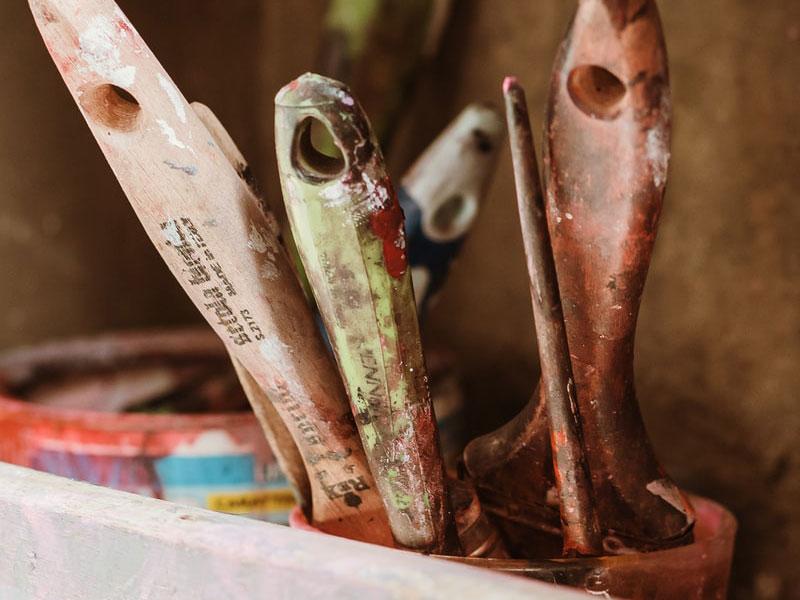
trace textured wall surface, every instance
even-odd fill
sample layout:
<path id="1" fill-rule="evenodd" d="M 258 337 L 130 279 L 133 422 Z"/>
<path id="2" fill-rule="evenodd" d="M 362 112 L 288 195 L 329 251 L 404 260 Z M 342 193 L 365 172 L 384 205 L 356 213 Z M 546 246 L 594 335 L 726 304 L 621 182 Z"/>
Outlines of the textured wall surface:
<path id="1" fill-rule="evenodd" d="M 637 383 L 647 425 L 666 468 L 686 487 L 724 502 L 738 514 L 740 527 L 732 593 L 735 598 L 800 598 L 800 403 L 800 206 L 795 197 L 800 185 L 800 4 L 794 0 L 671 0 L 660 2 L 671 62 L 675 122 L 670 180 L 656 251 L 643 305 L 638 336 Z M 0 2 L 0 348 L 66 334 L 194 320 L 198 318 L 150 246 L 42 46 L 24 2 Z M 130 1 L 119 2 L 187 96 L 207 103 L 219 114 L 250 159 L 273 204 L 279 203 L 272 142 L 272 97 L 281 84 L 313 65 L 322 0 Z M 523 403 L 538 375 L 524 260 L 516 216 L 509 155 L 505 152 L 479 225 L 427 325 L 429 340 L 451 346 L 462 360 L 470 398 L 471 427 L 476 433 L 490 429 Z M 570 1 L 458 0 L 442 56 L 425 75 L 404 121 L 391 163 L 397 175 L 442 125 L 470 100 L 500 101 L 499 86 L 504 74 L 516 73 L 527 88 L 535 128 L 540 130 L 551 63 L 574 6 Z"/>

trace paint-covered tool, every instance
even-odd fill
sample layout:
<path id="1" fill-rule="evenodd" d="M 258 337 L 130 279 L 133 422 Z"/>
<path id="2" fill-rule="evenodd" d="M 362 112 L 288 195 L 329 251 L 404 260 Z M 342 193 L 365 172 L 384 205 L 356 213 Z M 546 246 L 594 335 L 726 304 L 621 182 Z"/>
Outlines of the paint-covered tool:
<path id="1" fill-rule="evenodd" d="M 464 449 L 462 462 L 466 475 L 473 481 L 485 510 L 494 516 L 501 527 L 514 554 L 531 558 L 540 558 L 556 555 L 563 551 L 562 529 L 556 483 L 552 460 L 548 418 L 541 385 L 537 387 L 530 400 L 514 418 L 499 429 L 474 439 Z"/>
<path id="2" fill-rule="evenodd" d="M 422 351 L 410 273 L 407 262 L 402 212 L 384 165 L 382 154 L 365 113 L 344 84 L 318 75 L 306 74 L 284 87 L 276 97 L 276 150 L 284 197 L 294 237 L 331 340 L 374 476 L 382 493 L 394 536 L 399 545 L 420 551 L 443 553 L 447 536 L 452 530 L 452 519 L 446 496 L 444 473 Z M 337 155 L 324 154 L 315 143 L 327 133 L 338 151 Z"/>
<path id="3" fill-rule="evenodd" d="M 420 156 L 403 178 L 397 195 L 404 213 L 408 256 L 419 314 L 423 318 L 433 296 L 441 289 L 452 263 L 474 223 L 492 177 L 504 129 L 502 119 L 495 109 L 485 104 L 474 104 L 466 107 L 459 115 Z"/>
<path id="4" fill-rule="evenodd" d="M 585 445 L 607 551 L 652 550 L 689 541 L 694 517 L 690 503 L 659 465 L 642 422 L 634 385 L 634 339 L 637 317 L 661 211 L 669 157 L 671 107 L 667 59 L 660 20 L 654 0 L 581 0 L 573 24 L 561 47 L 553 71 L 547 113 L 544 180 L 550 229 L 574 372 Z"/>
<path id="5" fill-rule="evenodd" d="M 311 486 L 301 453 L 292 439 L 291 433 L 273 404 L 257 382 L 235 356 L 231 355 L 231 361 L 242 388 L 250 402 L 281 468 L 294 489 L 300 505 L 307 511 L 312 501 Z M 200 102 L 191 102 L 192 108 L 238 175 L 248 186 L 253 194 L 260 199 L 258 188 L 246 159 L 227 130 L 210 108 Z"/>
<path id="6" fill-rule="evenodd" d="M 273 402 L 301 452 L 312 487 L 311 520 L 322 530 L 354 539 L 391 544 L 386 518 L 347 406 L 347 401 L 334 365 L 326 351 L 280 241 L 274 218 L 267 214 L 127 18 L 112 0 L 29 0 L 33 15 L 56 65 L 151 240 L 190 298 L 233 354 Z"/>
<path id="7" fill-rule="evenodd" d="M 690 504 L 656 461 L 641 419 L 633 383 L 633 352 L 635 325 L 662 204 L 669 154 L 670 110 L 666 54 L 657 10 L 653 1 L 582 0 L 555 64 L 548 108 L 544 163 L 544 182 L 549 227 L 573 371 L 582 436 L 605 553 L 653 550 L 689 542 L 694 518 Z M 550 448 L 544 388 L 541 384 L 524 410 L 503 428 L 472 441 L 464 451 L 464 466 L 474 479 L 485 507 L 511 524 L 506 534 L 527 526 L 526 539 L 516 539 L 516 549 L 526 555 L 539 555 L 561 533 L 552 491 L 556 482 L 550 462 Z"/>
<path id="8" fill-rule="evenodd" d="M 317 68 L 321 74 L 346 83 L 357 96 L 369 115 L 383 149 L 387 151 L 421 65 L 437 51 L 442 34 L 450 15 L 452 0 L 330 0 L 325 18 L 322 41 L 318 51 Z"/>
<path id="9" fill-rule="evenodd" d="M 601 555 L 601 540 L 594 499 L 582 443 L 575 387 L 554 262 L 530 123 L 524 91 L 515 78 L 507 77 L 503 86 L 520 221 L 527 262 L 541 371 L 541 387 L 548 417 L 550 440 L 562 528 L 564 555 Z"/>

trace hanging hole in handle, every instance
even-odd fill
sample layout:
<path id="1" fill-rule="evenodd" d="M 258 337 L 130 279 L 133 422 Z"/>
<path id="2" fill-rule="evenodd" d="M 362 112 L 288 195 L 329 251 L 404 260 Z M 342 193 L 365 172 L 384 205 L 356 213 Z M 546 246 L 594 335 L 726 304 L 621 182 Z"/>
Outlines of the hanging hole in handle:
<path id="1" fill-rule="evenodd" d="M 475 142 L 477 149 L 483 154 L 489 154 L 494 148 L 491 138 L 486 132 L 479 128 L 472 129 L 472 136 Z"/>
<path id="2" fill-rule="evenodd" d="M 343 154 L 328 126 L 319 119 L 312 117 L 307 117 L 297 125 L 292 146 L 292 162 L 294 167 L 302 177 L 313 182 L 323 182 L 335 179 L 345 170 L 346 164 Z"/>
<path id="3" fill-rule="evenodd" d="M 103 84 L 84 91 L 79 100 L 80 104 L 86 113 L 95 121 L 113 130 L 125 132 L 131 131 L 137 126 L 141 112 L 140 104 L 132 94 L 123 88 L 112 84 Z"/>
<path id="4" fill-rule="evenodd" d="M 458 194 L 454 194 L 436 207 L 426 226 L 428 236 L 437 241 L 450 241 L 462 236 L 470 226 L 477 211 L 477 202 L 472 198 Z"/>
<path id="5" fill-rule="evenodd" d="M 626 93 L 626 89 L 621 80 L 605 68 L 595 65 L 582 65 L 572 69 L 568 76 L 567 87 L 570 96 L 575 105 L 583 112 L 589 116 L 605 120 L 612 120 L 618 116 L 621 109 L 620 105 Z"/>

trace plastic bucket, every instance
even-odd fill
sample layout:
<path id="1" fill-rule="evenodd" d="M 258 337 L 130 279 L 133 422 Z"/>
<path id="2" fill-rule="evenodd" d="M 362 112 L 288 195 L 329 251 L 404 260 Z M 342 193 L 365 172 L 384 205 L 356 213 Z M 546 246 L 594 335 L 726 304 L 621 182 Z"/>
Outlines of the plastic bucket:
<path id="1" fill-rule="evenodd" d="M 20 397 L 0 396 L 0 460 L 74 479 L 175 502 L 282 523 L 288 522 L 288 513 L 295 504 L 293 494 L 270 449 L 254 415 L 248 411 L 214 414 L 168 414 L 120 413 L 37 405 Z M 190 330 L 128 333 L 45 344 L 8 353 L 0 357 L 0 376 L 7 388 L 29 389 L 56 372 L 62 379 L 81 371 L 87 373 L 80 382 L 90 395 L 92 377 L 143 364 L 166 365 L 178 363 L 187 368 L 199 363 L 227 368 L 226 350 L 210 330 Z M 87 400 L 79 394 L 68 403 L 75 405 Z"/>

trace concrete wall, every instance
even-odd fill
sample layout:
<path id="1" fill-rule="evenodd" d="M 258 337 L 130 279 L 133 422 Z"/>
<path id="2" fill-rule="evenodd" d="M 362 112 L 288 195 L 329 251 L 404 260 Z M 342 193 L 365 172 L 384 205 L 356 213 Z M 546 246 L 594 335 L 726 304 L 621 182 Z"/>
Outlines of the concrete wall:
<path id="1" fill-rule="evenodd" d="M 671 473 L 687 488 L 725 502 L 742 521 L 732 594 L 738 598 L 800 598 L 800 518 L 796 507 L 800 493 L 800 308 L 800 204 L 796 200 L 800 154 L 800 4 L 793 0 L 672 0 L 660 2 L 671 59 L 675 123 L 670 180 L 659 239 L 639 324 L 637 376 L 643 412 L 660 456 Z M 0 12 L 0 347 L 80 332 L 197 320 L 195 313 L 150 246 L 42 46 L 24 2 L 2 2 Z M 216 110 L 249 157 L 273 204 L 280 202 L 272 150 L 272 97 L 281 84 L 312 66 L 321 0 L 126 1 L 120 3 L 189 99 L 203 100 Z M 428 324 L 428 340 L 451 346 L 462 360 L 470 397 L 471 428 L 477 433 L 490 429 L 524 402 L 538 374 L 527 283 L 515 208 L 509 156 L 505 151 L 481 221 Z M 527 87 L 535 127 L 540 130 L 551 63 L 572 11 L 571 1 L 459 0 L 442 56 L 425 77 L 405 120 L 391 162 L 397 175 L 445 122 L 470 100 L 498 100 L 501 76 L 515 72 Z"/>

